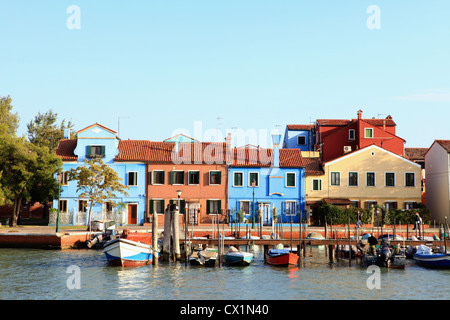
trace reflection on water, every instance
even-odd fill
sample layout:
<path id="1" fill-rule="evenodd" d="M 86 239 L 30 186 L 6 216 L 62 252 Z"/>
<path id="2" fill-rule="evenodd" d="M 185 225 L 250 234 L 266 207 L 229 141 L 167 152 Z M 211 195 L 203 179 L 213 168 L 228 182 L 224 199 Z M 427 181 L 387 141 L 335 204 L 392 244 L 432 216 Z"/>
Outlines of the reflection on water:
<path id="1" fill-rule="evenodd" d="M 231 300 L 326 299 L 434 299 L 450 299 L 450 292 L 444 284 L 450 279 L 450 270 L 431 270 L 415 265 L 413 261 L 407 261 L 406 270 L 388 269 L 380 269 L 381 290 L 367 288 L 366 282 L 371 274 L 353 260 L 350 267 L 347 259 L 341 259 L 333 264 L 329 263 L 324 251 L 313 246 L 312 255 L 308 252 L 306 257 L 299 266 L 284 268 L 265 265 L 261 248 L 254 247 L 255 258 L 250 267 L 229 267 L 225 266 L 213 268 L 186 266 L 182 263 L 175 264 L 161 263 L 156 267 L 150 265 L 136 268 L 113 267 L 108 265 L 102 251 L 88 250 L 68 250 L 58 251 L 30 249 L 0 249 L 0 299 L 100 299 L 104 300 L 125 299 L 179 300 L 188 299 L 200 300 L 205 299 Z M 67 285 L 68 278 L 73 275 L 66 272 L 71 264 L 80 267 L 81 289 L 69 289 Z"/>

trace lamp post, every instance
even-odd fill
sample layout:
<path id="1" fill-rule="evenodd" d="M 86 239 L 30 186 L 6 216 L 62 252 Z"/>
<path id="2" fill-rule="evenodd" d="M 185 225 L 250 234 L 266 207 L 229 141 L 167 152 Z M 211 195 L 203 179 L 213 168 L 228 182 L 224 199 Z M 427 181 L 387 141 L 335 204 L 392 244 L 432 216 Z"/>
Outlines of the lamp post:
<path id="1" fill-rule="evenodd" d="M 255 228 L 255 193 L 254 193 L 256 182 L 255 180 L 252 180 L 251 185 L 253 189 L 253 207 L 252 224 L 252 229 Z"/>
<path id="2" fill-rule="evenodd" d="M 60 232 L 59 231 L 60 217 L 60 198 L 61 190 L 62 174 L 60 173 L 57 174 L 58 188 L 58 209 L 57 213 L 56 228 L 56 233 Z"/>

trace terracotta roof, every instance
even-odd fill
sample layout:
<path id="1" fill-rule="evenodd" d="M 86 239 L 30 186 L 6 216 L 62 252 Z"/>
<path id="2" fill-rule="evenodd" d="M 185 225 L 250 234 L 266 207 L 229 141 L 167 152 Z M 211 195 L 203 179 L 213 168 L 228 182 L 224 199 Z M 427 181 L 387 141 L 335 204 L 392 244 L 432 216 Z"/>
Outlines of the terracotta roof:
<path id="1" fill-rule="evenodd" d="M 273 164 L 273 149 L 259 148 L 260 149 L 248 148 L 234 148 L 232 152 L 234 156 L 233 160 L 230 166 L 235 167 L 271 167 Z M 300 149 L 279 149 L 279 163 L 280 167 L 295 168 L 304 167 L 303 160 Z"/>
<path id="2" fill-rule="evenodd" d="M 304 157 L 303 160 L 305 167 L 306 174 L 315 175 L 319 175 L 324 174 L 324 172 L 321 165 L 321 161 L 320 158 L 316 157 L 312 157 L 310 158 Z"/>
<path id="3" fill-rule="evenodd" d="M 344 126 L 348 125 L 352 122 L 351 120 L 341 119 L 317 119 L 316 121 L 322 126 Z"/>
<path id="4" fill-rule="evenodd" d="M 76 148 L 77 144 L 77 140 L 73 139 L 72 140 L 68 139 L 61 139 L 59 143 L 58 147 L 56 151 L 56 155 L 62 158 L 63 161 L 75 161 L 79 158 L 74 154 L 74 149 Z"/>
<path id="5" fill-rule="evenodd" d="M 425 155 L 429 148 L 405 148 L 405 157 L 411 160 L 423 160 L 425 159 Z"/>
<path id="6" fill-rule="evenodd" d="M 448 152 L 450 152 L 450 140 L 435 140 L 435 142 L 436 142 L 440 145 Z"/>
<path id="7" fill-rule="evenodd" d="M 115 161 L 142 161 L 147 158 L 150 150 L 150 141 L 144 140 L 120 140 L 118 145 L 119 153 L 115 158 Z"/>
<path id="8" fill-rule="evenodd" d="M 300 130 L 304 131 L 306 130 L 310 130 L 314 128 L 314 125 L 295 124 L 289 124 L 291 125 L 287 125 L 287 129 L 290 130 Z"/>
<path id="9" fill-rule="evenodd" d="M 357 120 L 357 119 L 348 120 L 344 119 L 318 119 L 317 122 L 322 126 L 346 126 Z M 390 126 L 396 126 L 396 123 L 389 117 L 385 118 L 387 119 L 374 119 L 376 118 L 368 119 L 360 119 L 374 126 L 377 126 L 382 127 L 383 125 Z"/>

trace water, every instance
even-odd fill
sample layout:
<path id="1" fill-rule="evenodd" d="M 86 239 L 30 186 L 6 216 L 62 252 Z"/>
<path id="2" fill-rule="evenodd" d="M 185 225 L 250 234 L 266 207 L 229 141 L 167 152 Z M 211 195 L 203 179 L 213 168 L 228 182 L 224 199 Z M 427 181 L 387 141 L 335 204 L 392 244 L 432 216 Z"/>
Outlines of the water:
<path id="1" fill-rule="evenodd" d="M 380 299 L 418 299 L 423 300 L 450 299 L 450 270 L 433 270 L 418 266 L 412 261 L 407 261 L 406 270 L 388 269 L 380 269 L 380 289 L 368 289 L 367 282 L 372 273 L 367 273 L 367 269 L 353 261 L 350 267 L 347 259 L 342 259 L 330 266 L 325 251 L 313 246 L 312 256 L 308 253 L 301 266 L 285 268 L 264 265 L 262 248 L 254 247 L 255 258 L 250 267 L 223 267 L 210 268 L 189 266 L 185 267 L 184 263 L 173 264 L 161 263 L 156 267 L 150 265 L 136 268 L 109 267 L 102 251 L 92 250 L 70 250 L 0 249 L 0 299 L 15 300 L 29 299 L 52 300 L 77 300 L 82 299 L 119 300 L 266 300 L 347 299 L 351 300 Z M 73 275 L 70 266 L 79 266 L 80 288 L 73 288 Z"/>

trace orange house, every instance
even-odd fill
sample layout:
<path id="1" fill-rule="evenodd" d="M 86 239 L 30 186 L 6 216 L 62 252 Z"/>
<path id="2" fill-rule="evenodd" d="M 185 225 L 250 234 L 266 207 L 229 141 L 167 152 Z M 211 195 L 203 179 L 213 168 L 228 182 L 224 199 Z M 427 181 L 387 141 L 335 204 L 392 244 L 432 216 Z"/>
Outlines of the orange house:
<path id="1" fill-rule="evenodd" d="M 162 142 L 149 142 L 147 153 L 147 186 L 148 216 L 150 217 L 155 210 L 159 215 L 158 222 L 159 226 L 164 224 L 164 211 L 168 204 L 178 204 L 177 191 L 181 191 L 180 202 L 180 210 L 183 215 L 186 211 L 189 225 L 211 224 L 212 217 L 225 212 L 228 208 L 228 184 L 226 154 L 226 143 L 208 142 L 199 142 L 193 139 L 189 142 L 173 142 L 166 140 Z M 220 219 L 224 218 L 223 214 Z"/>

